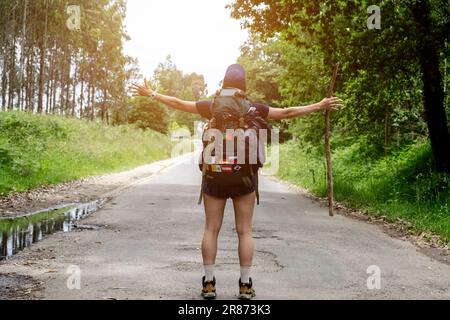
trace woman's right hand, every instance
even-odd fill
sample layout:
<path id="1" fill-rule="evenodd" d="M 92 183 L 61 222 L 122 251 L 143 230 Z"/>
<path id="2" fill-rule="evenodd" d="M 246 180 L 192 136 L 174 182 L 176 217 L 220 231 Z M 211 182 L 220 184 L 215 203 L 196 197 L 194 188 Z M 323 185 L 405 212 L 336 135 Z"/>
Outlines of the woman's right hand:
<path id="1" fill-rule="evenodd" d="M 154 92 L 155 91 L 151 90 L 148 84 L 147 79 L 144 79 L 144 85 L 141 85 L 133 83 L 130 87 L 130 92 L 131 92 L 133 96 L 140 96 L 147 97 L 151 96 Z"/>

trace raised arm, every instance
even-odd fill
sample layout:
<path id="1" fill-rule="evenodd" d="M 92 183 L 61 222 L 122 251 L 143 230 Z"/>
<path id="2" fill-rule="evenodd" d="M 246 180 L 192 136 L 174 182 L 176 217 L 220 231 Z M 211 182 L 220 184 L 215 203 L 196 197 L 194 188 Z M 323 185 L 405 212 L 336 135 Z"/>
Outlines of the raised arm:
<path id="1" fill-rule="evenodd" d="M 144 85 L 132 84 L 130 88 L 131 93 L 135 96 L 150 97 L 164 104 L 169 107 L 182 111 L 197 114 L 198 112 L 196 106 L 196 102 L 190 101 L 185 101 L 178 98 L 164 95 L 160 94 L 155 91 L 150 89 L 148 85 L 147 80 L 145 80 Z"/>
<path id="2" fill-rule="evenodd" d="M 330 98 L 325 98 L 320 102 L 310 105 L 302 107 L 292 107 L 281 109 L 283 108 L 276 108 L 270 107 L 268 117 L 271 120 L 280 120 L 294 118 L 304 116 L 316 112 L 327 110 L 327 109 L 336 110 L 341 107 L 341 99 L 334 97 Z"/>

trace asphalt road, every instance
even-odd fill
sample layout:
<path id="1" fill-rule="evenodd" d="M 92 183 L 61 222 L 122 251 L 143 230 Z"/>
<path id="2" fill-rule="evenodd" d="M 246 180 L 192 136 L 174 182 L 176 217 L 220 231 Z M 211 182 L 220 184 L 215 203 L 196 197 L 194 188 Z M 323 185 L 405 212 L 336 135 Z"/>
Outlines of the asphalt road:
<path id="1" fill-rule="evenodd" d="M 200 299 L 202 269 L 200 245 L 204 220 L 202 207 L 196 205 L 199 190 L 200 174 L 196 167 L 186 164 L 180 164 L 165 169 L 159 174 L 144 180 L 125 191 L 83 223 L 99 225 L 100 229 L 53 235 L 22 253 L 9 264 L 38 252 L 53 255 L 42 264 L 34 264 L 27 273 L 43 282 L 42 299 Z M 252 274 L 258 299 L 450 299 L 450 266 L 430 258 L 409 242 L 393 238 L 377 226 L 342 216 L 329 217 L 327 208 L 291 190 L 285 185 L 263 176 L 261 180 L 261 205 L 256 209 L 254 222 L 255 256 Z M 239 271 L 237 252 L 237 237 L 235 233 L 232 206 L 229 201 L 219 243 L 216 278 L 219 299 L 233 299 L 237 298 Z M 78 266 L 81 273 L 81 289 L 68 290 L 66 269 L 71 265 Z M 367 283 L 369 265 L 380 271 L 380 289 L 369 289 Z"/>

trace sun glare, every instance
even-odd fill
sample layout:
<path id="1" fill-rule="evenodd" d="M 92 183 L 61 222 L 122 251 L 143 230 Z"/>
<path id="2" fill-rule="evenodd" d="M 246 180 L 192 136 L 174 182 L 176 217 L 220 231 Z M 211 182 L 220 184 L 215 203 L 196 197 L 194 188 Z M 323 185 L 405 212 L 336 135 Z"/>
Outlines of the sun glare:
<path id="1" fill-rule="evenodd" d="M 171 55 L 173 62 L 185 73 L 195 72 L 204 75 L 210 92 L 215 91 L 222 79 L 227 66 L 234 63 L 239 54 L 239 47 L 246 41 L 248 33 L 240 28 L 239 22 L 231 18 L 229 11 L 224 8 L 230 0 L 202 0 L 186 1 L 176 0 L 150 1 L 128 0 L 127 7 L 126 29 L 132 39 L 124 45 L 127 54 L 138 58 L 142 74 L 148 77 L 152 75 L 153 71 L 159 63 L 164 61 L 167 55 Z"/>

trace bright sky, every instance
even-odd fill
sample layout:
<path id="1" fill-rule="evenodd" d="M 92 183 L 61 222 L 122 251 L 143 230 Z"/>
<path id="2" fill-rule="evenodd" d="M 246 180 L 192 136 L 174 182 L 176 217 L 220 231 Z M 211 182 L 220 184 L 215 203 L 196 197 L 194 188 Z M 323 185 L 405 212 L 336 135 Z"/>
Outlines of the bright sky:
<path id="1" fill-rule="evenodd" d="M 231 0 L 127 0 L 126 30 L 132 39 L 125 44 L 125 54 L 138 58 L 141 74 L 147 77 L 151 77 L 157 65 L 165 60 L 166 56 L 170 54 L 176 66 L 185 73 L 195 72 L 204 75 L 210 93 L 217 90 L 228 66 L 236 61 L 239 54 L 239 47 L 247 40 L 248 34 L 246 30 L 241 30 L 239 22 L 230 17 L 230 11 L 225 9 L 225 5 L 232 2 Z"/>

